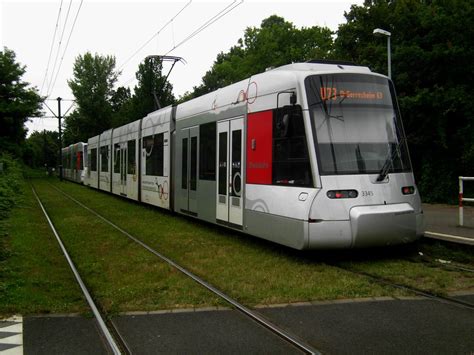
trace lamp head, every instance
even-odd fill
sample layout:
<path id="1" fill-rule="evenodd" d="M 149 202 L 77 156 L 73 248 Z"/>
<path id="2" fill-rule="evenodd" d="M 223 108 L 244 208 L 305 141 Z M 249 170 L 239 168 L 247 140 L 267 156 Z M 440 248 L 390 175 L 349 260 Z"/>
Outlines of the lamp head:
<path id="1" fill-rule="evenodd" d="M 378 28 L 377 28 L 373 30 L 373 34 L 376 36 L 385 36 L 390 37 L 391 35 L 391 33 L 385 30 Z"/>

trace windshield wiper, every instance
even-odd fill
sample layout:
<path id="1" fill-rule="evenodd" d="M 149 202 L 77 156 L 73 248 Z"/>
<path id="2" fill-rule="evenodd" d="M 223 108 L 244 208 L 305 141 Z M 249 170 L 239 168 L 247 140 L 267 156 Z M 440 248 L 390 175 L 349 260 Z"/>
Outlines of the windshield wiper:
<path id="1" fill-rule="evenodd" d="M 393 166 L 393 160 L 397 154 L 399 154 L 401 158 L 400 148 L 404 140 L 402 138 L 397 144 L 395 148 L 394 148 L 386 159 L 383 166 L 382 167 L 376 180 L 378 182 L 384 181 L 387 176 L 391 166 Z"/>

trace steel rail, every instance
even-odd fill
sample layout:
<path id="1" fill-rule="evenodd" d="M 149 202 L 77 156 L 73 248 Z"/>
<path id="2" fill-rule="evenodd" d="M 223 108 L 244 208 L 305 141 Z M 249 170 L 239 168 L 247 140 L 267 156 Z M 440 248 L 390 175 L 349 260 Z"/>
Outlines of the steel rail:
<path id="1" fill-rule="evenodd" d="M 456 270 L 464 272 L 474 273 L 474 269 L 467 267 L 460 263 L 454 262 L 449 260 L 445 260 L 429 256 L 424 253 L 421 254 L 423 255 L 418 255 L 419 259 L 421 259 L 420 263 L 428 264 L 433 265 L 433 266 L 450 270 Z M 407 260 L 415 263 L 419 262 L 415 259 L 405 259 Z"/>
<path id="2" fill-rule="evenodd" d="M 52 222 L 39 197 L 34 187 L 31 186 L 34 195 L 52 231 L 55 236 L 60 247 L 81 289 L 94 315 L 99 326 L 99 328 L 105 338 L 106 341 L 112 351 L 116 355 L 121 355 L 122 353 L 121 348 L 117 344 L 115 340 L 106 325 L 106 323 L 102 317 L 92 297 L 84 283 L 72 260 L 59 235 Z"/>
<path id="3" fill-rule="evenodd" d="M 172 260 L 149 246 L 95 211 L 60 189 L 51 184 L 52 187 L 77 204 L 93 214 L 135 242 L 153 254 L 161 259 L 213 293 L 219 296 L 245 315 L 249 317 L 253 320 L 271 331 L 290 344 L 308 354 L 320 354 L 322 353 L 299 339 L 295 336 L 282 329 L 259 314 L 246 307 L 213 286 L 199 277 L 178 264 Z"/>
<path id="4" fill-rule="evenodd" d="M 469 309 L 474 310 L 474 304 L 457 299 L 447 296 L 438 295 L 425 290 L 420 289 L 406 285 L 393 282 L 384 278 L 368 273 L 347 268 L 341 266 L 336 264 L 326 263 L 327 265 L 361 276 L 363 276 L 381 284 L 413 293 L 426 298 L 435 300 L 440 302 L 452 304 L 456 306 Z"/>

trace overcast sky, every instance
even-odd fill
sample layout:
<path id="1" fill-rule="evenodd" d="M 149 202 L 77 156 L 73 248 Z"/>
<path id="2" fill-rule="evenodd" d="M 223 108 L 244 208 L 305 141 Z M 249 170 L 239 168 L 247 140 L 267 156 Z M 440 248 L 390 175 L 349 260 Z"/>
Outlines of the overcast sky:
<path id="1" fill-rule="evenodd" d="M 262 20 L 273 14 L 281 16 L 298 27 L 326 26 L 335 31 L 340 23 L 345 23 L 344 12 L 349 10 L 352 3 L 362 4 L 363 0 L 341 1 L 263 1 L 249 0 L 205 1 L 193 0 L 186 6 L 190 1 L 104 1 L 82 0 L 63 0 L 57 30 L 55 26 L 62 0 L 44 1 L 0 0 L 0 46 L 14 50 L 20 63 L 26 66 L 26 73 L 23 79 L 40 89 L 42 95 L 52 98 L 61 97 L 67 99 L 74 98 L 66 82 L 72 77 L 72 67 L 75 57 L 88 51 L 104 55 L 113 55 L 122 72 L 117 84 L 133 87 L 136 83 L 134 76 L 140 61 L 150 54 L 166 54 L 207 21 L 223 10 L 235 8 L 204 30 L 168 54 L 185 58 L 187 64 L 176 64 L 169 79 L 174 88 L 174 94 L 178 97 L 201 83 L 201 78 L 212 65 L 219 52 L 226 51 L 242 37 L 246 28 L 260 26 Z M 57 130 L 57 120 L 53 118 L 34 119 L 27 124 L 29 130 Z M 132 57 L 135 52 L 174 17 L 181 10 L 183 11 L 140 51 Z M 50 107 L 57 113 L 57 102 L 47 101 Z M 64 101 L 63 114 L 72 102 Z M 51 48 L 55 29 L 57 35 Z M 71 30 L 77 14 L 77 19 L 71 35 Z M 52 116 L 45 107 L 45 115 Z M 61 47 L 58 42 L 62 34 Z M 69 36 L 70 40 L 66 49 Z"/>

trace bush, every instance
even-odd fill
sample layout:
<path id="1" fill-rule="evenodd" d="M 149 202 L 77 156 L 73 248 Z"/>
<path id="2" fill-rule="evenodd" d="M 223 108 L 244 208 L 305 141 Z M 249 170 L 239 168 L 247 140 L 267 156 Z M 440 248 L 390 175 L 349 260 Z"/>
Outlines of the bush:
<path id="1" fill-rule="evenodd" d="M 22 168 L 19 162 L 15 160 L 8 154 L 5 153 L 0 155 L 0 220 L 5 219 L 14 205 L 18 202 L 21 195 L 21 186 L 23 179 L 22 172 Z"/>

